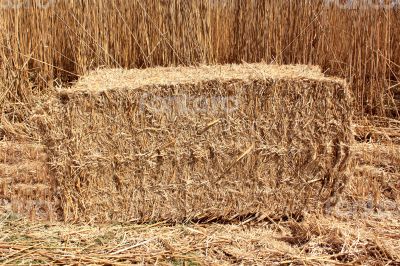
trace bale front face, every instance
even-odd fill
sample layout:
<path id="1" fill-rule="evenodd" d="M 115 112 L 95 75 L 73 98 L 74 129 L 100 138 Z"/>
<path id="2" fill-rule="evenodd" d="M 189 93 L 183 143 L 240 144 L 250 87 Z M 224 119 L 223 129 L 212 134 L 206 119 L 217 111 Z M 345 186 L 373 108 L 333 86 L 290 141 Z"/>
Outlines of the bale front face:
<path id="1" fill-rule="evenodd" d="M 271 218 L 299 214 L 306 209 L 320 207 L 336 197 L 346 182 L 350 143 L 352 138 L 350 127 L 350 105 L 345 83 L 341 80 L 325 78 L 319 72 L 302 67 L 281 67 L 256 64 L 244 66 L 223 66 L 192 68 L 162 68 L 146 70 L 105 70 L 95 73 L 80 81 L 73 89 L 61 91 L 59 99 L 52 109 L 53 122 L 45 128 L 51 153 L 49 158 L 58 181 L 65 221 L 132 221 L 143 222 L 164 220 L 176 222 L 217 219 L 230 220 L 254 214 Z"/>

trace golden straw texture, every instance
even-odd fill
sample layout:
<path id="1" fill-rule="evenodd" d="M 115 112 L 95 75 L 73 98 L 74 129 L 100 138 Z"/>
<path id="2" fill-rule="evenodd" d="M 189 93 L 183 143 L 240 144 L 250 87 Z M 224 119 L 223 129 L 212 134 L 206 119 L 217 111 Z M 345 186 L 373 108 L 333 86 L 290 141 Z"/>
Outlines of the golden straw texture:
<path id="1" fill-rule="evenodd" d="M 47 165 L 47 156 L 44 146 L 27 142 L 5 141 L 0 141 L 0 205 L 7 207 L 11 211 L 26 215 L 33 219 L 40 219 L 51 220 L 56 219 L 54 191 L 55 185 L 50 177 Z"/>
<path id="2" fill-rule="evenodd" d="M 300 215 L 304 209 L 317 209 L 334 203 L 347 181 L 352 137 L 350 99 L 345 82 L 339 79 L 324 77 L 317 68 L 302 66 L 271 66 L 264 64 L 235 65 L 167 68 L 137 70 L 99 70 L 82 79 L 72 89 L 62 89 L 57 100 L 52 101 L 40 125 L 49 149 L 49 159 L 59 188 L 64 220 L 69 221 L 133 221 L 142 222 L 164 220 L 173 222 L 241 219 L 253 214 L 261 219 Z"/>

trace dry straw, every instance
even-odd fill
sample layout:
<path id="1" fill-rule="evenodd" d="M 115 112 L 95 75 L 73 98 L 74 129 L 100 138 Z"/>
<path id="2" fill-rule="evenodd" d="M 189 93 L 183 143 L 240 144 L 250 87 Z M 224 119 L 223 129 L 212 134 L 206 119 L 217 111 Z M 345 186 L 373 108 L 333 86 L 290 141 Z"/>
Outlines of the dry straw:
<path id="1" fill-rule="evenodd" d="M 43 219 L 50 220 L 57 219 L 56 215 L 54 191 L 55 187 L 50 176 L 47 165 L 47 155 L 44 146 L 28 142 L 18 142 L 14 141 L 0 141 L 0 205 L 5 206 L 10 211 L 21 214 L 24 214 L 32 219 Z"/>
<path id="2" fill-rule="evenodd" d="M 400 201 L 400 150 L 399 139 L 400 135 L 399 126 L 399 120 L 385 118 L 371 117 L 367 119 L 359 119 L 354 127 L 355 131 L 355 137 L 360 141 L 351 147 L 355 158 L 356 164 L 353 171 L 353 177 L 348 188 L 349 192 L 347 194 L 354 199 L 361 200 L 372 200 L 372 205 L 376 208 L 386 204 L 387 199 L 398 204 Z"/>
<path id="3" fill-rule="evenodd" d="M 304 221 L 299 223 L 292 221 L 268 224 L 223 225 L 219 224 L 197 225 L 181 225 L 169 226 L 162 223 L 142 225 L 97 225 L 97 226 L 38 223 L 33 224 L 25 219 L 17 219 L 13 216 L 0 215 L 0 226 L 2 230 L 2 236 L 0 240 L 0 263 L 7 265 L 54 264 L 128 265 L 137 264 L 180 265 L 235 265 L 239 264 L 260 265 L 282 264 L 303 265 L 397 265 L 400 261 L 400 252 L 399 239 L 400 221 L 393 217 L 376 217 L 348 219 L 344 217 L 309 217 Z"/>
<path id="4" fill-rule="evenodd" d="M 35 116 L 49 151 L 49 160 L 59 190 L 63 217 L 66 221 L 130 221 L 143 222 L 165 220 L 173 222 L 181 222 L 189 220 L 206 221 L 218 220 L 227 221 L 253 216 L 259 219 L 301 215 L 304 210 L 315 209 L 334 204 L 348 179 L 350 150 L 352 140 L 351 121 L 352 109 L 346 84 L 343 80 L 325 77 L 318 69 L 305 66 L 272 66 L 264 64 L 234 65 L 123 70 L 98 70 L 81 79 L 73 88 L 60 90 L 58 100 L 52 100 L 44 114 Z"/>

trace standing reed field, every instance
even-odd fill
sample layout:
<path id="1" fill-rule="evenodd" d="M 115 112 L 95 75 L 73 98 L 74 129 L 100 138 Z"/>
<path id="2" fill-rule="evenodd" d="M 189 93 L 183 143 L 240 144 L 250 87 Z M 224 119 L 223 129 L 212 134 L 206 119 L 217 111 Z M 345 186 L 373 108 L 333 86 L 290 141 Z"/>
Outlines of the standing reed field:
<path id="1" fill-rule="evenodd" d="M 0 54 L 1 82 L 6 88 L 1 90 L 0 103 L 8 101 L 24 104 L 31 101 L 33 96 L 46 93 L 60 83 L 73 81 L 89 70 L 101 67 L 143 68 L 158 65 L 195 65 L 201 63 L 222 63 L 261 62 L 284 64 L 311 64 L 321 66 L 325 73 L 347 79 L 353 92 L 359 114 L 387 115 L 398 118 L 400 59 L 400 30 L 399 9 L 394 5 L 375 5 L 360 7 L 341 4 L 337 1 L 281 0 L 207 0 L 203 1 L 191 0 L 111 0 L 92 1 L 88 0 L 54 0 L 42 1 L 25 0 L 21 1 L 0 1 L 0 21 L 1 33 Z"/>

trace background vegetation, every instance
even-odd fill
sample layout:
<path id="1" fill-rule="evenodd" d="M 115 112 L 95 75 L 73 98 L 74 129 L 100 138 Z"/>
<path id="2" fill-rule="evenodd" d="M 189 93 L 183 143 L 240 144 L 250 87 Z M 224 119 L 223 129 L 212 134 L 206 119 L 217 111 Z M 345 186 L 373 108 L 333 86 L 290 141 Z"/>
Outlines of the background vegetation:
<path id="1" fill-rule="evenodd" d="M 400 61 L 400 9 L 366 7 L 350 9 L 334 4 L 335 1 L 318 0 L 314 1 L 304 0 L 220 0 L 134 0 L 130 1 L 118 0 L 49 0 L 41 4 L 37 1 L 23 0 L 19 4 L 3 1 L 0 10 L 1 41 L 0 46 L 1 81 L 4 88 L 0 90 L 0 103 L 12 102 L 21 105 L 34 100 L 34 96 L 50 91 L 54 86 L 63 82 L 71 82 L 87 71 L 99 67 L 111 67 L 140 68 L 158 65 L 187 65 L 205 63 L 234 63 L 263 61 L 282 64 L 319 64 L 327 74 L 340 76 L 348 80 L 354 93 L 359 114 L 390 115 L 398 118 Z"/>

